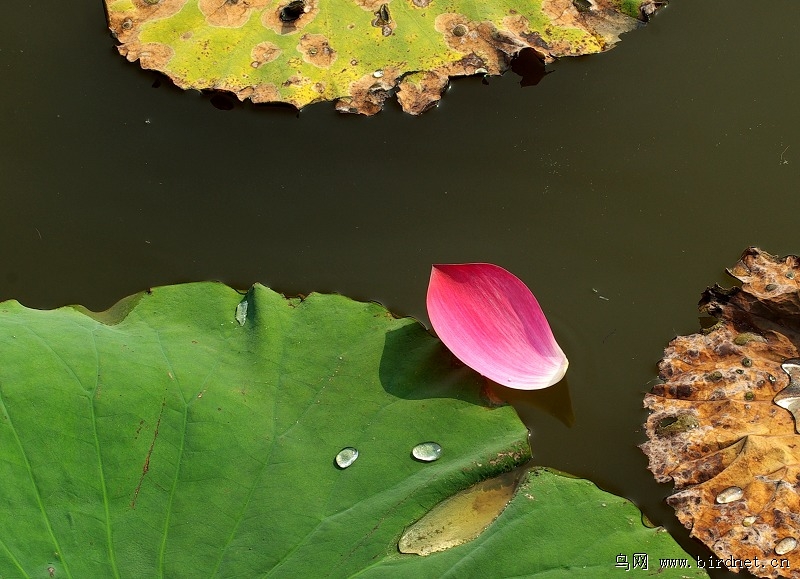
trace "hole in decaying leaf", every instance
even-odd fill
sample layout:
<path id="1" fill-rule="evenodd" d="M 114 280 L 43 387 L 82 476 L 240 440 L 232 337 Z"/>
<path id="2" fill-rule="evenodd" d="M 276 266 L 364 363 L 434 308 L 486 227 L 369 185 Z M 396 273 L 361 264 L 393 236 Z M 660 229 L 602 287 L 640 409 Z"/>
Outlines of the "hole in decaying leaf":
<path id="1" fill-rule="evenodd" d="M 524 48 L 515 56 L 511 62 L 511 70 L 521 77 L 520 86 L 524 87 L 537 85 L 545 76 L 551 72 L 546 70 L 545 63 L 539 57 L 535 50 L 531 48 Z"/>
<path id="2" fill-rule="evenodd" d="M 305 13 L 305 0 L 293 0 L 279 11 L 279 17 L 282 22 L 289 23 L 296 21 Z"/>
<path id="3" fill-rule="evenodd" d="M 669 416 L 671 417 L 662 418 L 659 422 L 659 428 L 662 429 L 667 427 L 677 422 L 678 419 L 677 416 Z"/>
<path id="4" fill-rule="evenodd" d="M 500 515 L 513 496 L 524 469 L 516 469 L 474 485 L 441 502 L 415 523 L 406 529 L 398 544 L 398 548 L 401 553 L 416 554 L 424 556 L 460 545 L 475 539 Z"/>
<path id="5" fill-rule="evenodd" d="M 700 422 L 691 414 L 679 414 L 665 417 L 660 420 L 656 430 L 657 436 L 667 436 L 679 434 L 698 427 Z"/>

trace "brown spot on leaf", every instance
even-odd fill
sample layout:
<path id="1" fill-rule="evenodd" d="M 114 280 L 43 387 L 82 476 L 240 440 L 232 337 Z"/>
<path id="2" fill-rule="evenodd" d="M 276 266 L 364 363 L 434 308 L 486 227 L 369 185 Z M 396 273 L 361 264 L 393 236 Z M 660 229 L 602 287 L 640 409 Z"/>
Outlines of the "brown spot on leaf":
<path id="1" fill-rule="evenodd" d="M 381 5 L 388 2 L 385 0 L 355 0 L 355 3 L 363 9 L 370 12 L 374 12 L 378 10 Z"/>
<path id="2" fill-rule="evenodd" d="M 448 84 L 449 80 L 448 76 L 429 71 L 410 74 L 405 76 L 399 84 L 399 90 L 397 94 L 397 98 L 404 110 L 412 114 L 420 114 L 434 106 L 439 102 L 443 91 Z"/>
<path id="3" fill-rule="evenodd" d="M 155 1 L 149 0 L 134 0 L 134 4 L 137 10 L 143 11 L 149 19 L 156 18 L 167 18 L 179 12 L 186 4 L 189 0 L 159 0 Z"/>
<path id="4" fill-rule="evenodd" d="M 198 0 L 198 7 L 205 17 L 207 22 L 213 26 L 236 28 L 243 26 L 249 19 L 254 10 L 260 10 L 269 5 L 271 0 Z"/>
<path id="5" fill-rule="evenodd" d="M 636 19 L 619 12 L 612 0 L 593 0 L 591 8 L 587 10 L 578 10 L 571 0 L 542 0 L 542 11 L 551 21 L 554 26 L 561 28 L 571 28 L 585 31 L 588 37 L 582 42 L 567 41 L 555 38 L 550 40 L 550 46 L 553 56 L 566 56 L 606 50 L 610 48 L 619 41 L 619 35 L 634 29 L 642 24 Z"/>
<path id="6" fill-rule="evenodd" d="M 330 46 L 326 36 L 317 34 L 304 34 L 300 39 L 297 49 L 303 56 L 303 60 L 320 68 L 329 68 L 336 59 L 338 54 Z"/>
<path id="7" fill-rule="evenodd" d="M 365 75 L 351 83 L 349 92 L 351 96 L 338 99 L 335 104 L 337 110 L 341 112 L 355 113 L 367 115 L 374 115 L 382 110 L 384 103 L 391 93 L 390 91 L 395 87 L 399 73 L 396 69 L 387 69 Z"/>
<path id="8" fill-rule="evenodd" d="M 510 67 L 511 58 L 528 45 L 511 33 L 499 31 L 491 22 L 472 22 L 460 14 L 446 13 L 436 17 L 435 29 L 444 36 L 444 40 L 450 48 L 465 55 L 458 63 L 443 67 L 450 76 L 478 74 L 500 74 Z"/>
<path id="9" fill-rule="evenodd" d="M 166 400 L 163 400 L 159 414 L 155 426 L 151 443 L 144 459 L 141 476 L 137 485 L 134 490 L 132 499 L 130 505 L 130 509 L 135 509 L 137 500 L 143 484 L 145 477 L 148 473 L 150 468 L 150 462 L 154 447 L 159 433 L 159 429 L 163 415 L 163 412 L 166 405 Z"/>
<path id="10" fill-rule="evenodd" d="M 282 51 L 278 46 L 270 42 L 266 41 L 255 45 L 251 51 L 252 67 L 257 68 L 278 58 Z"/>
<path id="11" fill-rule="evenodd" d="M 133 43 L 119 46 L 117 50 L 131 62 L 138 60 L 142 68 L 159 70 L 163 69 L 172 57 L 174 53 L 172 48 L 166 45 L 158 43 Z"/>
<path id="12" fill-rule="evenodd" d="M 263 83 L 253 87 L 250 87 L 247 96 L 241 96 L 242 101 L 243 99 L 248 98 L 255 103 L 273 103 L 281 101 L 281 96 L 275 84 Z"/>
<path id="13" fill-rule="evenodd" d="M 110 29 L 117 39 L 124 43 L 134 41 L 138 36 L 140 26 L 142 22 L 158 18 L 168 18 L 179 12 L 189 0 L 161 0 L 156 3 L 149 3 L 144 0 L 134 0 L 132 10 L 116 11 L 107 10 Z"/>

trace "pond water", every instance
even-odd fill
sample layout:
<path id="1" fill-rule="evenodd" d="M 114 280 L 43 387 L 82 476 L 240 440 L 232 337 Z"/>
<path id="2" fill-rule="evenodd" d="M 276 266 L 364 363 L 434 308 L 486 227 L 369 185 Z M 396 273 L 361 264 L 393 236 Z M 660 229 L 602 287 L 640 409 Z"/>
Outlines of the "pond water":
<path id="1" fill-rule="evenodd" d="M 690 538 L 663 501 L 671 487 L 655 483 L 637 446 L 644 441 L 642 397 L 656 378 L 656 363 L 670 338 L 698 330 L 696 304 L 703 288 L 716 282 L 731 285 L 724 273 L 750 244 L 775 254 L 800 253 L 795 212 L 800 185 L 800 52 L 795 48 L 800 6 L 795 0 L 774 0 L 767 9 L 738 0 L 675 0 L 646 27 L 629 34 L 608 54 L 558 61 L 538 86 L 520 88 L 518 76 L 454 81 L 440 107 L 414 119 L 393 104 L 373 119 L 338 115 L 330 104 L 313 105 L 298 115 L 287 109 L 217 101 L 196 92 L 183 92 L 118 56 L 107 30 L 102 3 L 9 3 L 0 25 L 0 70 L 3 74 L 0 171 L 3 210 L 0 214 L 0 299 L 16 298 L 29 307 L 48 308 L 78 302 L 98 311 L 145 287 L 213 278 L 244 289 L 257 280 L 285 293 L 338 292 L 355 298 L 380 301 L 397 314 L 413 316 L 426 324 L 425 293 L 431 263 L 486 261 L 500 264 L 522 278 L 537 295 L 571 364 L 566 388 L 517 397 L 516 405 L 531 429 L 535 461 L 593 480 L 604 489 L 632 499 L 653 522 L 665 526 L 692 555 L 709 554 Z"/>

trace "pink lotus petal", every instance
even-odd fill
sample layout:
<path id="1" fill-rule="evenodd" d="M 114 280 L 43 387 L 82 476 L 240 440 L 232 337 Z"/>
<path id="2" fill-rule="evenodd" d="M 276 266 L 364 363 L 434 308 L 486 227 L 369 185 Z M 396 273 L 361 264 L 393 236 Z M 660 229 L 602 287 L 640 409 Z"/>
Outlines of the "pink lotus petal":
<path id="1" fill-rule="evenodd" d="M 522 281 L 506 270 L 493 264 L 475 263 L 465 264 L 433 265 L 427 296 L 427 309 L 433 327 L 440 339 L 463 363 L 495 382 L 512 388 L 529 390 L 545 388 L 560 381 L 568 368 L 568 360 L 556 342 L 548 323 L 535 297 Z"/>

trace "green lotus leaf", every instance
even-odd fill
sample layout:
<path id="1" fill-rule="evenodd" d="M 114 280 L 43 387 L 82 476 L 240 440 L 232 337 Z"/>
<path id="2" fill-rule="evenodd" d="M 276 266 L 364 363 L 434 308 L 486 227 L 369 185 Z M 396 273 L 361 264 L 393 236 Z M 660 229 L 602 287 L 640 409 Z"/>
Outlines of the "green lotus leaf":
<path id="1" fill-rule="evenodd" d="M 527 432 L 510 406 L 496 408 L 481 402 L 479 377 L 461 365 L 416 320 L 395 318 L 381 306 L 328 294 L 289 299 L 257 284 L 245 295 L 219 283 L 201 283 L 157 288 L 126 299 L 99 315 L 76 306 L 39 312 L 9 300 L 0 306 L 0 577 L 22 577 L 345 577 L 392 572 L 416 577 L 439 576 L 458 563 L 468 577 L 490 564 L 503 577 L 523 568 L 549 578 L 564 569 L 591 565 L 613 569 L 618 552 L 648 551 L 652 557 L 677 557 L 682 553 L 665 533 L 641 526 L 638 512 L 628 502 L 609 496 L 587 483 L 536 470 L 497 520 L 474 541 L 426 557 L 400 554 L 397 546 L 403 531 L 444 499 L 495 474 L 511 470 L 529 459 Z M 411 449 L 425 441 L 441 445 L 441 457 L 432 463 L 413 459 Z M 335 456 L 347 446 L 359 450 L 358 459 L 345 469 L 335 463 Z"/>
<path id="2" fill-rule="evenodd" d="M 162 71 L 181 88 L 225 90 L 255 102 L 283 102 L 299 108 L 314 102 L 336 100 L 338 110 L 368 114 L 378 113 L 388 95 L 399 89 L 398 99 L 403 109 L 416 115 L 437 102 L 450 77 L 477 74 L 499 74 L 506 70 L 512 57 L 527 47 L 533 49 L 542 60 L 550 61 L 559 56 L 595 53 L 611 48 L 621 33 L 631 30 L 663 3 L 650 0 L 497 0 L 479 3 L 469 0 L 184 0 L 105 0 L 109 26 L 120 43 L 119 52 L 132 62 L 138 60 L 143 68 Z"/>

